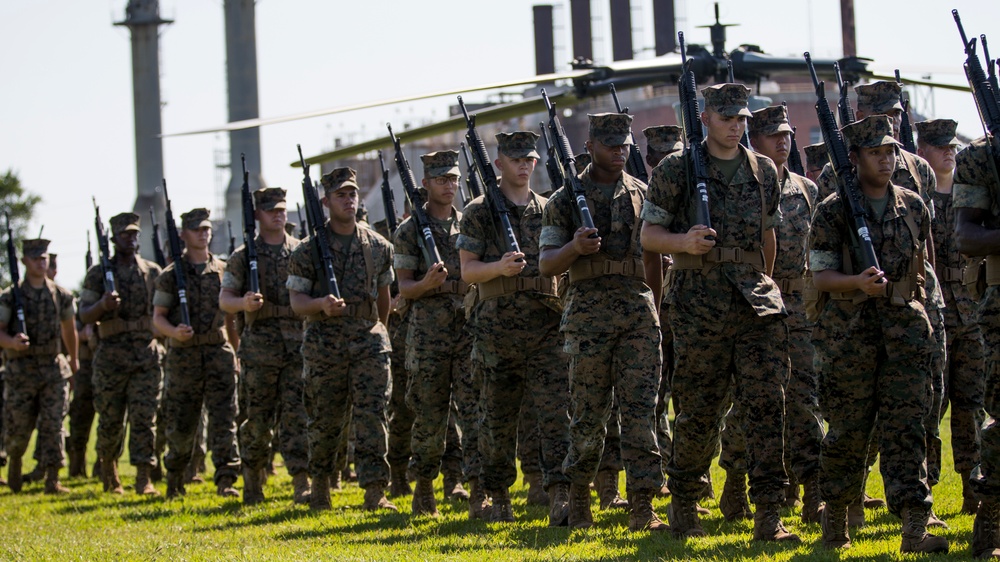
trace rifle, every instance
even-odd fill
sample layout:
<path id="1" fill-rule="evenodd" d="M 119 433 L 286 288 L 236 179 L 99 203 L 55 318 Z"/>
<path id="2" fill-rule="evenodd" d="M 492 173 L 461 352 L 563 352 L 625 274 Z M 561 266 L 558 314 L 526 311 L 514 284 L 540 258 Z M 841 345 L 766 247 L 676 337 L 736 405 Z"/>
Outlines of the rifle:
<path id="1" fill-rule="evenodd" d="M 89 234 L 89 229 L 87 232 L 87 251 L 85 257 L 85 261 L 86 269 L 88 272 L 93 265 L 92 251 L 91 248 L 91 240 Z"/>
<path id="2" fill-rule="evenodd" d="M 985 132 L 985 139 L 992 158 L 994 179 L 1000 186 L 1000 143 L 997 138 L 1000 133 L 1000 92 L 993 90 L 986 74 L 975 51 L 976 39 L 968 40 L 957 10 L 952 10 L 953 16 L 958 27 L 967 57 L 964 66 L 967 78 L 969 82 Z M 988 60 L 988 64 L 992 66 L 992 62 Z"/>
<path id="3" fill-rule="evenodd" d="M 159 225 L 156 221 L 152 205 L 149 209 L 152 227 L 152 235 L 154 258 L 157 264 L 162 268 L 166 267 L 167 263 L 163 250 L 162 242 L 159 231 Z"/>
<path id="4" fill-rule="evenodd" d="M 629 153 L 626 162 L 626 169 L 627 173 L 645 183 L 649 183 L 649 177 L 647 172 L 645 163 L 641 155 L 633 133 L 630 129 L 630 136 L 632 143 L 628 146 Z M 628 107 L 623 108 L 620 103 L 615 87 L 611 83 L 610 90 L 617 112 L 621 114 L 628 114 Z"/>
<path id="5" fill-rule="evenodd" d="M 473 148 L 473 156 L 475 160 L 475 168 L 470 168 L 469 175 L 478 174 L 483 181 L 486 196 L 485 201 L 493 216 L 499 220 L 500 226 L 498 234 L 503 241 L 504 252 L 513 252 L 520 253 L 520 248 L 512 227 L 510 219 L 510 213 L 503 195 L 498 185 L 498 180 L 494 169 L 489 159 L 485 145 L 475 126 L 475 118 L 469 116 L 467 109 L 461 96 L 458 96 L 458 102 L 466 122 L 468 131 L 467 138 Z"/>
<path id="6" fill-rule="evenodd" d="M 815 106 L 822 134 L 830 160 L 831 166 L 837 178 L 837 189 L 840 196 L 852 239 L 851 243 L 855 259 L 861 271 L 874 267 L 881 270 L 869 233 L 859 182 L 849 159 L 848 149 L 841 133 L 837 126 L 825 94 L 825 82 L 819 81 L 810 55 L 807 51 L 804 56 L 816 89 L 817 102 Z"/>
<path id="7" fill-rule="evenodd" d="M 249 185 L 249 175 L 246 167 L 245 154 L 241 153 L 243 176 L 243 181 L 241 189 L 243 231 L 243 240 L 247 256 L 249 276 L 249 292 L 260 293 L 258 265 L 258 256 L 255 241 L 255 208 Z M 230 255 L 232 255 L 234 242 L 230 222 L 229 226 L 230 236 Z"/>
<path id="8" fill-rule="evenodd" d="M 96 203 L 96 199 L 92 195 L 92 200 L 95 210 L 95 226 L 99 249 L 99 255 L 104 283 L 105 292 L 110 293 L 115 293 L 116 289 L 113 268 L 110 259 L 110 249 L 108 236 L 100 216 L 99 208 Z"/>
<path id="9" fill-rule="evenodd" d="M 392 132 L 391 125 L 386 124 L 394 146 L 396 166 L 404 187 L 404 192 L 409 200 L 411 211 L 411 216 L 414 221 L 417 231 L 421 234 L 421 247 L 428 269 L 435 264 L 443 262 L 435 242 L 430 226 L 430 221 L 423 207 L 424 201 L 416 186 L 415 178 L 402 150 L 398 137 Z"/>
<path id="10" fill-rule="evenodd" d="M 11 288 L 15 313 L 14 317 L 8 326 L 8 331 L 10 335 L 15 335 L 18 333 L 25 333 L 26 329 L 24 305 L 24 297 L 21 290 L 18 261 L 16 250 L 14 244 L 12 230 L 10 226 L 9 213 L 5 213 L 6 220 L 8 264 L 10 271 L 12 287 Z"/>
<path id="11" fill-rule="evenodd" d="M 468 146 L 464 143 L 460 143 L 460 152 L 462 153 L 468 172 L 466 179 L 466 184 L 472 199 L 480 197 L 483 192 L 483 187 L 481 183 L 481 178 L 474 171 L 472 159 L 470 155 Z M 471 145 L 472 143 L 467 133 L 466 138 Z"/>
<path id="12" fill-rule="evenodd" d="M 803 163 L 797 146 L 796 137 L 797 128 L 793 126 L 791 135 L 790 150 L 789 156 L 787 162 L 789 169 L 794 173 L 803 176 L 805 175 Z M 787 104 L 784 100 L 781 104 L 784 106 L 787 116 Z"/>
<path id="13" fill-rule="evenodd" d="M 838 111 L 838 115 L 840 119 L 840 126 L 842 127 L 853 123 L 856 119 L 854 111 L 850 103 L 849 94 L 849 84 L 843 80 L 839 64 L 840 63 L 834 62 L 834 69 L 839 90 Z"/>
<path id="14" fill-rule="evenodd" d="M 996 97 L 1000 102 L 1000 83 L 998 83 L 998 79 L 996 69 L 994 65 L 994 61 L 990 56 L 987 43 L 987 39 L 985 34 L 980 35 L 980 39 L 987 64 L 988 81 Z M 1000 58 L 996 61 L 999 66 L 1000 64 Z"/>
<path id="15" fill-rule="evenodd" d="M 913 138 L 913 133 L 908 113 L 908 100 L 904 99 L 902 92 L 902 83 L 900 77 L 900 72 L 896 68 L 895 75 L 896 82 L 900 85 L 900 93 L 899 100 L 903 108 L 902 111 L 901 123 L 899 131 L 900 139 L 904 149 L 912 154 L 916 154 L 916 149 Z"/>
<path id="16" fill-rule="evenodd" d="M 566 184 L 564 172 L 554 146 L 550 140 L 548 131 L 544 123 L 540 123 L 540 127 L 547 157 L 546 162 L 546 169 L 549 177 L 553 192 L 561 188 Z"/>
<path id="17" fill-rule="evenodd" d="M 386 225 L 390 238 L 396 230 L 398 225 L 397 220 L 396 210 L 394 202 L 394 197 L 389 180 L 389 174 L 384 162 L 382 150 L 378 150 L 378 155 L 382 176 L 382 181 L 381 185 L 383 205 L 386 217 Z"/>
<path id="18" fill-rule="evenodd" d="M 711 228 L 711 220 L 709 202 L 707 190 L 708 174 L 706 167 L 706 156 L 703 152 L 704 135 L 699 117 L 695 76 L 688 60 L 684 39 L 683 32 L 678 32 L 678 38 L 682 56 L 682 63 L 683 75 L 678 84 L 679 88 L 679 98 L 681 106 L 682 125 L 687 143 L 686 151 L 688 155 L 689 167 L 688 182 L 696 196 L 696 223 Z M 713 241 L 715 237 L 705 237 Z"/>
<path id="19" fill-rule="evenodd" d="M 328 232 L 322 208 L 313 183 L 310 177 L 309 168 L 305 163 L 301 149 L 301 145 L 297 145 L 304 176 L 302 183 L 309 233 L 312 239 L 312 250 L 314 266 L 318 274 L 322 271 L 322 275 L 318 275 L 321 291 L 325 295 L 332 295 L 340 300 L 341 295 L 333 264 L 333 257 L 330 249 Z"/>
<path id="20" fill-rule="evenodd" d="M 235 251 L 235 239 L 232 232 L 231 221 L 227 220 L 227 227 L 229 238 L 228 255 L 231 256 Z"/>
<path id="21" fill-rule="evenodd" d="M 548 122 L 548 128 L 552 136 L 553 144 L 565 174 L 565 179 L 569 181 L 571 192 L 576 202 L 578 214 L 583 227 L 590 229 L 596 228 L 586 199 L 583 185 L 578 176 L 574 155 L 568 139 L 556 113 L 554 104 L 552 104 L 543 87 L 541 94 L 549 117 Z M 596 238 L 598 233 L 592 233 L 590 238 Z"/>
<path id="22" fill-rule="evenodd" d="M 728 74 L 727 79 L 728 83 L 736 83 L 735 80 L 732 60 L 727 58 L 727 70 Z M 744 134 L 740 140 L 740 144 L 745 148 L 750 148 L 749 139 L 749 135 L 748 131 L 749 127 L 747 127 L 744 132 Z"/>
<path id="23" fill-rule="evenodd" d="M 299 239 L 302 240 L 306 238 L 307 234 L 307 225 L 302 215 L 301 207 L 297 202 L 297 213 L 299 224 Z"/>
<path id="24" fill-rule="evenodd" d="M 171 203 L 168 194 L 166 181 L 164 177 L 163 182 L 163 190 L 166 204 L 165 219 L 165 225 L 173 263 L 178 295 L 181 323 L 190 327 L 191 323 L 186 292 L 186 278 L 181 243 L 175 222 L 172 213 Z"/>

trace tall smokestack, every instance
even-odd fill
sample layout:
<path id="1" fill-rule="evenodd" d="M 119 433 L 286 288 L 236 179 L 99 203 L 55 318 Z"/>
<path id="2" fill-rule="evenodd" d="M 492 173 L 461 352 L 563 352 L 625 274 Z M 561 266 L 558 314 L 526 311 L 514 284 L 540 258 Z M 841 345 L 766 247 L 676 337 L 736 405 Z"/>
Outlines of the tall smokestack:
<path id="1" fill-rule="evenodd" d="M 142 217 L 147 217 L 149 208 L 153 207 L 161 221 L 165 208 L 164 200 L 158 189 L 164 176 L 162 141 L 160 137 L 162 130 L 158 46 L 158 26 L 174 22 L 160 18 L 157 0 L 129 0 L 126 9 L 125 19 L 114 24 L 129 28 L 131 36 L 133 83 L 134 122 L 137 194 L 133 210 Z M 152 258 L 151 228 L 145 228 L 142 232 L 140 243 L 143 256 Z"/>
<path id="2" fill-rule="evenodd" d="M 674 0 L 653 0 L 653 18 L 655 42 L 655 54 L 659 56 L 676 51 L 677 46 L 676 39 L 676 32 Z"/>
<path id="3" fill-rule="evenodd" d="M 614 61 L 625 60 L 630 60 L 634 57 L 632 38 L 631 7 L 630 0 L 610 0 L 611 29 L 612 37 L 612 56 Z"/>
<path id="4" fill-rule="evenodd" d="M 532 7 L 533 11 L 536 75 L 555 73 L 554 49 L 553 5 L 536 5 Z"/>
<path id="5" fill-rule="evenodd" d="M 593 60 L 593 47 L 591 25 L 591 11 L 590 0 L 570 0 L 571 19 L 573 48 L 573 59 L 581 57 L 586 59 Z"/>
<path id="6" fill-rule="evenodd" d="M 856 43 L 856 32 L 854 6 L 854 0 L 840 0 L 841 9 L 843 54 L 846 57 L 856 56 L 857 52 Z"/>
<path id="7" fill-rule="evenodd" d="M 230 122 L 259 117 L 257 66 L 255 24 L 255 0 L 224 0 L 227 62 L 228 112 Z M 226 207 L 225 218 L 237 228 L 242 224 L 241 204 L 242 168 L 240 155 L 245 153 L 251 191 L 265 185 L 261 175 L 261 153 L 259 127 L 229 132 L 231 178 L 226 191 Z M 225 236 L 217 236 L 218 241 L 226 240 Z"/>

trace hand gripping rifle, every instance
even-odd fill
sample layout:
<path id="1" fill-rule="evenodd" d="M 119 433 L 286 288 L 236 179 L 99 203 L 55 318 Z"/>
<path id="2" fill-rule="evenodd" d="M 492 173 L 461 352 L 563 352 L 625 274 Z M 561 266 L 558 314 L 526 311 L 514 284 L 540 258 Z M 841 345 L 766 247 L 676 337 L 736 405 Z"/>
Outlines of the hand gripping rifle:
<path id="1" fill-rule="evenodd" d="M 149 209 L 149 213 L 152 227 L 152 238 L 154 255 L 154 259 L 158 265 L 162 268 L 166 267 L 167 264 L 165 256 L 163 252 L 163 246 L 159 231 L 159 225 L 156 221 L 152 205 Z"/>
<path id="2" fill-rule="evenodd" d="M 9 214 L 5 214 L 6 219 L 7 241 L 7 254 L 11 280 L 11 293 L 12 293 L 15 315 L 8 326 L 8 331 L 10 335 L 15 335 L 18 333 L 25 333 L 26 328 L 25 317 L 25 310 L 24 297 L 21 290 L 18 261 L 16 250 L 14 244 L 12 230 L 10 224 Z"/>
<path id="3" fill-rule="evenodd" d="M 912 129 L 908 111 L 908 101 L 904 99 L 902 92 L 902 84 L 899 70 L 895 69 L 895 80 L 900 86 L 900 93 L 899 100 L 902 106 L 902 110 L 901 123 L 899 131 L 900 139 L 904 149 L 912 154 L 916 154 L 916 148 L 914 142 Z"/>
<path id="4" fill-rule="evenodd" d="M 382 177 L 381 189 L 383 205 L 386 218 L 386 225 L 390 238 L 397 229 L 397 217 L 393 194 L 389 180 L 389 173 L 385 165 L 382 151 L 379 149 L 378 154 Z"/>
<path id="5" fill-rule="evenodd" d="M 627 173 L 643 182 L 648 184 L 649 178 L 644 161 L 642 157 L 634 134 L 630 131 L 631 143 L 628 148 L 629 152 L 626 162 L 626 169 Z M 619 100 L 615 87 L 611 83 L 610 90 L 617 112 L 623 114 L 628 114 L 628 107 L 623 108 Z"/>
<path id="6" fill-rule="evenodd" d="M 816 90 L 817 102 L 815 106 L 822 134 L 832 167 L 838 180 L 837 188 L 851 234 L 851 244 L 855 259 L 861 272 L 872 267 L 880 269 L 870 236 L 865 214 L 860 185 L 849 159 L 847 146 L 836 123 L 825 94 L 824 82 L 819 81 L 811 58 L 808 52 L 804 54 Z"/>
<path id="7" fill-rule="evenodd" d="M 688 155 L 689 167 L 688 182 L 695 197 L 696 207 L 695 223 L 712 228 L 707 188 L 708 176 L 703 144 L 704 138 L 701 122 L 699 118 L 695 76 L 687 57 L 683 33 L 678 31 L 678 39 L 681 50 L 683 74 L 679 84 L 679 96 L 681 107 L 682 124 L 687 142 L 686 151 Z"/>
<path id="8" fill-rule="evenodd" d="M 467 138 L 470 142 L 474 159 L 475 166 L 469 169 L 469 175 L 477 174 L 481 177 L 486 195 L 485 200 L 490 211 L 499 222 L 498 234 L 503 241 L 503 248 L 505 252 L 515 252 L 520 253 L 520 248 L 512 227 L 510 219 L 510 212 L 506 204 L 506 200 L 499 187 L 497 177 L 492 164 L 489 159 L 485 145 L 475 126 L 475 118 L 470 116 L 462 98 L 458 96 L 459 105 L 466 121 L 468 131 Z"/>
<path id="9" fill-rule="evenodd" d="M 426 264 L 428 268 L 443 261 L 439 252 L 431 231 L 429 219 L 423 207 L 424 201 L 416 186 L 416 180 L 402 150 L 400 141 L 392 131 L 391 124 L 386 124 L 394 147 L 396 166 L 404 188 L 404 192 L 409 200 L 411 211 L 411 216 L 420 235 L 421 247 Z"/>
<path id="10" fill-rule="evenodd" d="M 92 199 L 95 210 L 95 230 L 98 242 L 100 262 L 104 281 L 104 288 L 106 293 L 116 293 L 116 288 L 112 264 L 110 258 L 110 246 L 107 232 L 101 218 L 99 208 L 96 203 L 96 199 L 92 195 Z"/>
<path id="11" fill-rule="evenodd" d="M 341 298 L 339 287 L 333 265 L 333 257 L 330 249 L 328 232 L 325 222 L 323 211 L 314 185 L 310 177 L 309 169 L 304 160 L 301 149 L 301 145 L 297 145 L 304 176 L 302 183 L 309 233 L 313 239 L 312 250 L 314 266 L 320 278 L 320 284 L 322 295 L 332 295 L 337 298 Z"/>
<path id="12" fill-rule="evenodd" d="M 241 188 L 241 193 L 243 232 L 243 240 L 248 262 L 249 282 L 250 292 L 260 293 L 258 265 L 258 257 L 255 240 L 256 235 L 255 228 L 255 211 L 253 198 L 250 191 L 249 176 L 246 166 L 245 154 L 241 153 L 243 180 Z M 233 238 L 230 222 L 230 256 L 233 252 Z"/>
<path id="13" fill-rule="evenodd" d="M 172 258 L 177 288 L 181 320 L 181 324 L 190 326 L 191 323 L 186 292 L 186 279 L 180 237 L 173 217 L 171 204 L 167 190 L 167 184 L 164 177 L 163 182 L 163 191 L 166 204 L 165 219 L 165 225 L 168 237 L 168 242 Z"/>
<path id="14" fill-rule="evenodd" d="M 796 140 L 796 133 L 797 129 L 793 125 L 792 129 L 790 147 L 790 151 L 787 163 L 789 170 L 796 174 L 803 176 L 805 175 L 803 163 L 798 148 Z M 782 104 L 785 108 L 787 116 L 787 104 L 784 100 Z"/>
<path id="15" fill-rule="evenodd" d="M 579 218 L 583 227 L 590 229 L 596 228 L 588 205 L 585 196 L 584 188 L 582 182 L 579 178 L 573 151 L 563 128 L 556 113 L 555 106 L 549 99 L 546 92 L 542 88 L 541 93 L 548 115 L 548 129 L 552 137 L 552 144 L 555 149 L 565 174 L 565 178 L 569 183 L 571 191 L 576 203 Z M 593 233 L 589 238 L 596 238 L 598 233 Z"/>

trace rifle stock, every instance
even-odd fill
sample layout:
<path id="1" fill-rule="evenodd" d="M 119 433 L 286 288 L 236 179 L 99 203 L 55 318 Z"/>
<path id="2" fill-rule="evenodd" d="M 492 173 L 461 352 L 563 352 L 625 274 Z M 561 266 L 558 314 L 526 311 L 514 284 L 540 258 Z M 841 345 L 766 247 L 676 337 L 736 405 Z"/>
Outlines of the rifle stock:
<path id="1" fill-rule="evenodd" d="M 173 264 L 179 302 L 181 323 L 190 327 L 191 323 L 186 292 L 186 277 L 184 269 L 184 262 L 179 235 L 173 216 L 171 202 L 168 194 L 166 181 L 164 177 L 163 182 L 163 190 L 166 203 L 165 222 Z"/>
<path id="2" fill-rule="evenodd" d="M 101 219 L 99 208 L 96 203 L 96 199 L 92 195 L 92 200 L 95 210 L 95 228 L 99 249 L 99 255 L 101 266 L 105 292 L 110 293 L 116 293 L 116 287 L 112 265 L 110 259 L 110 246 L 107 233 L 103 222 Z"/>
<path id="3" fill-rule="evenodd" d="M 682 124 L 687 142 L 686 150 L 689 167 L 688 182 L 696 204 L 696 213 L 695 222 L 711 229 L 712 225 L 707 187 L 708 175 L 706 167 L 706 156 L 703 152 L 703 132 L 699 116 L 695 76 L 688 61 L 684 39 L 683 32 L 678 32 L 678 37 L 682 58 L 683 75 L 678 84 L 679 88 L 679 96 L 682 112 Z M 715 237 L 706 237 L 711 240 Z"/>
<path id="4" fill-rule="evenodd" d="M 246 165 L 245 154 L 241 154 L 243 181 L 241 188 L 241 194 L 243 230 L 243 242 L 247 257 L 249 292 L 260 293 L 258 262 L 258 255 L 255 240 L 256 236 L 255 229 L 255 210 L 253 197 L 250 191 L 249 182 L 249 176 Z M 234 240 L 230 223 L 229 223 L 231 256 L 233 251 Z"/>
<path id="5" fill-rule="evenodd" d="M 579 178 L 575 160 L 571 146 L 555 110 L 555 105 L 551 103 L 544 88 L 541 93 L 548 115 L 548 129 L 552 136 L 552 143 L 557 153 L 576 204 L 577 213 L 581 223 L 585 228 L 592 229 L 596 228 L 586 199 L 582 182 Z M 589 237 L 594 239 L 598 236 L 596 232 Z"/>
<path id="6" fill-rule="evenodd" d="M 430 221 L 423 207 L 424 201 L 416 186 L 416 180 L 402 150 L 399 138 L 392 131 L 391 124 L 386 124 L 393 143 L 395 155 L 395 161 L 406 195 L 410 202 L 411 214 L 418 232 L 422 250 L 428 269 L 432 266 L 443 261 L 436 245 L 430 226 Z"/>
<path id="7" fill-rule="evenodd" d="M 156 221 L 152 205 L 149 209 L 149 213 L 152 227 L 152 236 L 154 259 L 158 265 L 162 268 L 166 267 L 167 263 L 163 250 L 162 242 L 159 231 L 159 225 Z"/>
<path id="8" fill-rule="evenodd" d="M 321 292 L 325 295 L 332 295 L 338 299 L 342 298 L 334 269 L 332 253 L 330 249 L 328 231 L 322 208 L 301 150 L 301 145 L 297 145 L 298 151 L 304 174 L 302 185 L 310 236 L 312 240 L 312 251 L 314 264 L 320 281 Z"/>
<path id="9" fill-rule="evenodd" d="M 396 210 L 394 201 L 394 197 L 389 180 L 389 173 L 385 165 L 382 151 L 378 150 L 378 156 L 382 177 L 381 189 L 383 205 L 386 217 L 386 224 L 390 238 L 398 227 Z"/>

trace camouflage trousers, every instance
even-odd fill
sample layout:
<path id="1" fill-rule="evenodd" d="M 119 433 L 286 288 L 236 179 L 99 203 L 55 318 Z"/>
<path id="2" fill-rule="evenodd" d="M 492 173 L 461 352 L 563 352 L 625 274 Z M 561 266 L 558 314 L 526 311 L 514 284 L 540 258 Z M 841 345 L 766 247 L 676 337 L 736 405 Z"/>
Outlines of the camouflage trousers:
<path id="1" fill-rule="evenodd" d="M 218 483 L 222 477 L 238 478 L 240 467 L 240 454 L 236 436 L 237 396 L 237 372 L 235 354 L 229 343 L 169 348 L 165 359 L 166 383 L 163 401 L 168 449 L 163 463 L 169 472 L 183 472 L 189 464 L 198 433 L 203 408 L 208 412 L 207 443 L 215 470 L 214 480 Z"/>
<path id="2" fill-rule="evenodd" d="M 159 354 L 155 340 L 131 339 L 130 334 L 121 334 L 100 342 L 93 361 L 94 402 L 98 416 L 97 442 L 96 449 L 100 458 L 116 460 L 121 456 L 124 445 L 126 421 L 129 427 L 129 458 L 132 465 L 156 465 L 155 453 L 157 412 L 162 388 L 162 374 L 159 364 Z"/>
<path id="3" fill-rule="evenodd" d="M 464 331 L 460 333 L 440 333 L 432 340 L 419 337 L 412 339 L 415 343 L 407 349 L 406 367 L 409 377 L 405 400 L 414 417 L 411 432 L 411 455 L 410 466 L 418 477 L 435 478 L 441 469 L 445 451 L 452 400 L 458 411 L 457 419 L 463 457 L 463 472 L 465 480 L 479 477 L 482 469 L 482 460 L 478 451 L 480 414 L 479 405 L 481 379 L 471 366 L 471 339 Z"/>
<path id="4" fill-rule="evenodd" d="M 661 456 L 661 470 L 666 475 L 666 469 L 672 454 L 673 442 L 671 427 L 669 419 L 669 408 L 671 397 L 671 383 L 674 365 L 674 357 L 673 336 L 668 326 L 663 326 L 662 333 L 663 340 L 662 345 L 663 361 L 655 411 L 656 419 L 656 431 L 657 441 Z"/>
<path id="5" fill-rule="evenodd" d="M 85 453 L 90 436 L 92 426 L 95 416 L 92 356 L 81 353 L 79 370 L 73 376 L 73 384 L 72 399 L 69 406 L 69 437 L 67 441 L 67 449 L 71 451 Z M 85 346 L 86 342 L 81 342 L 81 346 Z"/>
<path id="6" fill-rule="evenodd" d="M 562 345 L 557 317 L 543 330 L 526 333 L 510 329 L 503 339 L 480 337 L 474 341 L 473 360 L 482 374 L 481 408 L 482 420 L 479 436 L 479 453 L 483 460 L 482 479 L 486 490 L 508 489 L 516 480 L 517 470 L 515 464 L 519 415 L 526 396 L 530 394 L 536 415 L 540 446 L 540 466 L 545 487 L 558 482 L 568 482 L 560 467 L 566 456 L 569 438 L 567 358 L 561 351 Z"/>
<path id="7" fill-rule="evenodd" d="M 932 404 L 931 364 L 932 344 L 926 321 L 920 326 L 921 317 L 914 314 L 909 326 L 906 318 L 883 318 L 882 303 L 865 303 L 860 320 L 853 320 L 847 334 L 815 331 L 813 340 L 816 347 L 815 363 L 820 382 L 820 406 L 829 426 L 821 448 L 820 490 L 824 500 L 835 505 L 848 505 L 861 495 L 868 444 L 876 426 L 876 417 L 881 427 L 879 447 L 881 455 L 880 467 L 890 511 L 898 515 L 904 506 L 921 504 L 929 508 L 932 502 L 927 476 L 926 457 L 927 438 L 924 423 Z"/>
<path id="8" fill-rule="evenodd" d="M 302 348 L 310 451 L 309 472 L 313 477 L 332 476 L 346 461 L 347 444 L 352 418 L 356 433 L 355 465 L 360 488 L 383 487 L 389 483 L 389 467 L 386 460 L 387 446 L 386 404 L 390 391 L 390 373 L 389 340 L 385 327 L 380 324 L 368 331 L 356 330 L 341 334 L 337 319 L 307 325 Z"/>
<path id="9" fill-rule="evenodd" d="M 573 484 L 589 484 L 596 476 L 605 446 L 608 422 L 612 416 L 614 399 L 620 403 L 621 442 L 620 447 L 629 492 L 651 491 L 661 486 L 660 456 L 655 435 L 655 407 L 661 367 L 660 331 L 657 326 L 620 333 L 566 332 L 564 349 L 570 357 L 570 394 L 571 414 L 569 451 L 563 463 L 563 472 Z"/>
<path id="10" fill-rule="evenodd" d="M 970 480 L 974 493 L 983 501 L 1000 501 L 1000 327 L 994 317 L 980 319 L 980 325 L 984 341 L 985 369 L 986 380 L 985 384 L 984 401 L 985 412 L 989 415 L 988 421 L 982 426 L 980 436 L 980 464 L 974 468 Z M 986 298 L 997 298 L 994 292 L 1000 290 L 996 287 L 989 287 Z"/>
<path id="11" fill-rule="evenodd" d="M 927 448 L 927 469 L 929 486 L 934 486 L 939 482 L 941 469 L 941 456 L 940 421 L 945 409 L 945 370 L 947 358 L 947 336 L 942 311 L 938 309 L 929 309 L 927 313 L 933 329 L 934 343 L 931 358 L 931 370 L 932 398 L 931 405 L 924 422 L 926 434 Z"/>
<path id="12" fill-rule="evenodd" d="M 309 451 L 307 428 L 308 422 L 304 399 L 304 381 L 302 377 L 302 357 L 300 349 L 287 350 L 280 340 L 276 342 L 265 333 L 260 334 L 245 330 L 241 342 L 240 352 L 242 388 L 246 397 L 246 419 L 240 427 L 240 440 L 243 464 L 248 468 L 255 470 L 265 467 L 270 459 L 272 442 L 277 428 L 281 433 L 280 451 L 289 474 L 294 475 L 308 471 Z"/>
<path id="13" fill-rule="evenodd" d="M 414 415 L 406 403 L 406 396 L 409 380 L 409 374 L 405 367 L 406 347 L 406 330 L 409 325 L 405 321 L 396 328 L 392 335 L 391 371 L 392 381 L 388 410 L 388 450 L 387 459 L 391 467 L 405 467 L 409 464 L 411 456 L 411 444 Z M 445 475 L 453 475 L 461 480 L 463 453 L 461 443 L 461 436 L 457 424 L 457 407 L 452 400 L 441 470 Z"/>
<path id="14" fill-rule="evenodd" d="M 523 474 L 542 474 L 541 448 L 538 424 L 538 415 L 533 396 L 529 393 L 524 392 L 518 417 L 517 440 L 517 457 Z"/>
<path id="15" fill-rule="evenodd" d="M 7 360 L 5 367 L 3 440 L 9 458 L 20 458 L 24 455 L 37 421 L 36 457 L 41 467 L 63 467 L 65 458 L 63 420 L 67 411 L 69 399 L 69 381 L 70 369 L 62 355 L 55 357 L 29 357 Z"/>
<path id="16" fill-rule="evenodd" d="M 708 484 L 708 471 L 718 446 L 722 422 L 731 402 L 743 413 L 750 500 L 755 504 L 780 502 L 784 496 L 784 488 L 788 482 L 783 463 L 784 387 L 788 377 L 787 327 L 779 316 L 759 317 L 740 294 L 734 291 L 731 304 L 720 333 L 713 333 L 681 314 L 670 313 L 670 324 L 674 337 L 675 367 L 671 389 L 677 410 L 673 430 L 673 452 L 667 467 L 669 489 L 675 496 L 691 501 L 698 501 Z"/>
<path id="17" fill-rule="evenodd" d="M 966 326 L 947 326 L 947 356 L 944 372 L 944 396 L 940 413 L 942 419 L 949 403 L 951 411 L 951 439 L 955 471 L 966 478 L 980 461 L 980 428 L 984 418 L 985 364 L 982 334 L 978 325 L 973 324 Z"/>

